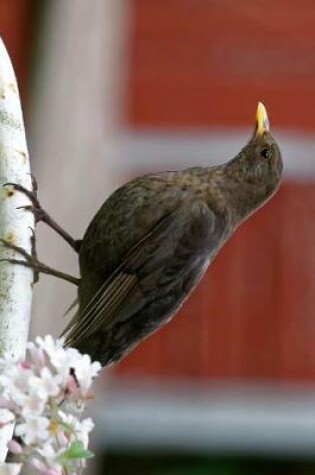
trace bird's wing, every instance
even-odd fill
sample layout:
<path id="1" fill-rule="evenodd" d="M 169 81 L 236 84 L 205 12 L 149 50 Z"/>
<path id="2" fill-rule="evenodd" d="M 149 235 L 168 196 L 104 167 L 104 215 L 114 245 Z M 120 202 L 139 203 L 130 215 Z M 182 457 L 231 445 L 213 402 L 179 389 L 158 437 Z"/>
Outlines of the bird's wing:
<path id="1" fill-rule="evenodd" d="M 187 269 L 187 265 L 214 249 L 220 237 L 222 226 L 217 226 L 218 219 L 205 203 L 200 201 L 193 201 L 190 206 L 184 206 L 160 220 L 131 250 L 125 257 L 121 264 L 103 284 L 85 308 L 81 309 L 70 322 L 64 332 L 67 345 L 74 346 L 80 341 L 91 335 L 99 329 L 105 330 L 117 323 L 126 320 L 146 305 L 148 297 L 156 292 L 159 285 L 166 285 L 175 277 L 180 279 L 180 273 Z"/>

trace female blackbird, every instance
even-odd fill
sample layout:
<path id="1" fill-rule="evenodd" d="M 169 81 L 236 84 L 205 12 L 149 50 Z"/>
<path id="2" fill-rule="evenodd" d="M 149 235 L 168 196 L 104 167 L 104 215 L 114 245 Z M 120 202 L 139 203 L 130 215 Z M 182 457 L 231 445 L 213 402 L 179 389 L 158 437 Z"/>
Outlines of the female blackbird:
<path id="1" fill-rule="evenodd" d="M 211 167 L 195 167 L 180 171 L 171 171 L 149 174 L 135 179 L 115 191 L 103 205 L 93 219 L 81 241 L 76 241 L 55 222 L 40 206 L 35 194 L 24 189 L 19 185 L 13 185 L 15 189 L 24 193 L 32 200 L 32 206 L 25 207 L 35 212 L 36 220 L 45 222 L 63 237 L 79 254 L 81 280 L 46 266 L 11 244 L 4 243 L 24 256 L 25 260 L 10 259 L 11 262 L 22 264 L 39 271 L 60 277 L 78 285 L 78 310 L 64 331 L 66 345 L 75 347 L 99 361 L 104 366 L 117 361 L 127 354 L 145 338 L 169 322 L 196 286 L 219 251 L 241 223 L 271 198 L 278 188 L 282 173 L 282 162 L 279 148 L 269 131 L 269 124 L 265 107 L 259 102 L 257 110 L 255 131 L 247 145 L 230 161 L 225 164 Z"/>
<path id="2" fill-rule="evenodd" d="M 79 251 L 81 278 L 78 290 L 78 311 L 65 330 L 66 344 L 88 354 L 104 366 L 117 361 L 134 349 L 142 340 L 169 322 L 196 286 L 219 251 L 240 224 L 256 210 L 269 200 L 278 188 L 282 173 L 282 162 L 279 148 L 269 131 L 268 117 L 263 104 L 258 103 L 255 131 L 249 143 L 227 164 L 209 167 L 195 167 L 180 171 L 171 171 L 149 174 L 135 179 L 115 191 L 103 205 L 90 224 L 83 238 Z"/>

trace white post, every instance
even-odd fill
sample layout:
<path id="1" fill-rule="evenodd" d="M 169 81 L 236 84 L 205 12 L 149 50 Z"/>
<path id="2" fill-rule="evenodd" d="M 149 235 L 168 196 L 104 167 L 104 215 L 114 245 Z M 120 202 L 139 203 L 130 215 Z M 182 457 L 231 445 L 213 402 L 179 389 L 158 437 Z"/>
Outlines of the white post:
<path id="1" fill-rule="evenodd" d="M 2 185 L 8 182 L 18 183 L 28 189 L 32 188 L 30 172 L 30 167 L 23 120 L 17 84 L 11 62 L 2 40 L 0 38 L 0 237 L 24 248 L 27 252 L 31 252 L 31 229 L 34 229 L 34 218 L 31 212 L 16 208 L 30 204 L 26 196 Z M 0 261 L 0 356 L 9 359 L 16 359 L 24 355 L 29 328 L 31 311 L 33 274 L 31 270 L 24 267 Z M 11 437 L 13 427 L 6 427 L 0 430 L 0 462 L 4 462 L 7 452 L 6 444 Z M 22 257 L 0 244 L 0 260 L 10 256 L 20 259 Z M 4 369 L 0 367 L 0 371 Z"/>

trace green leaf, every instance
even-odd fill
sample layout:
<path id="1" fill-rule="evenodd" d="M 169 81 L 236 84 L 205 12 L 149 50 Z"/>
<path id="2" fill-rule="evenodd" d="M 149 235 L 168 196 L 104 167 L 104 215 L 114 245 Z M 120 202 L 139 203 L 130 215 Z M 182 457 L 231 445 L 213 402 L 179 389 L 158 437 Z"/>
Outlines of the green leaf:
<path id="1" fill-rule="evenodd" d="M 63 464 L 68 461 L 72 459 L 86 459 L 90 458 L 94 456 L 93 452 L 90 451 L 86 449 L 85 448 L 82 442 L 83 441 L 74 441 L 71 445 L 69 449 L 62 453 L 58 458 L 59 462 Z"/>

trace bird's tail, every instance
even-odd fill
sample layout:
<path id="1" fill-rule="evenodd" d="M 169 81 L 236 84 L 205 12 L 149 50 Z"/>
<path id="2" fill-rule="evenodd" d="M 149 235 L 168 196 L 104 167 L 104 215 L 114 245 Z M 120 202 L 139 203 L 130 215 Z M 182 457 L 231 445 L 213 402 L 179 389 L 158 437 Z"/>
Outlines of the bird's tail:
<path id="1" fill-rule="evenodd" d="M 78 304 L 78 296 L 71 304 L 67 309 L 62 316 L 62 318 L 66 317 Z"/>

